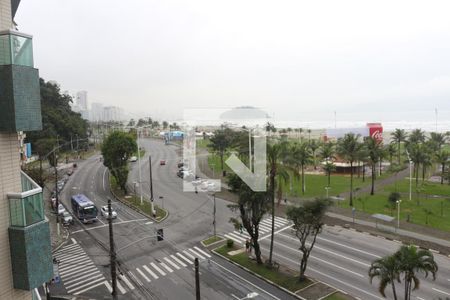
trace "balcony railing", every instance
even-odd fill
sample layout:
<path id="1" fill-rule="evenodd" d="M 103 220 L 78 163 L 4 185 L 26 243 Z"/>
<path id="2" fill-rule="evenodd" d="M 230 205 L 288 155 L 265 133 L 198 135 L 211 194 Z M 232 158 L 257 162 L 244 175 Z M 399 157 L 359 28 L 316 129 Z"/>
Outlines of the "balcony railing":
<path id="1" fill-rule="evenodd" d="M 42 188 L 29 177 L 28 175 L 21 171 L 22 193 L 15 193 L 11 192 L 7 194 L 9 200 L 10 218 L 11 226 L 24 227 L 31 225 L 44 220 L 45 216 L 44 211 L 42 195 Z"/>

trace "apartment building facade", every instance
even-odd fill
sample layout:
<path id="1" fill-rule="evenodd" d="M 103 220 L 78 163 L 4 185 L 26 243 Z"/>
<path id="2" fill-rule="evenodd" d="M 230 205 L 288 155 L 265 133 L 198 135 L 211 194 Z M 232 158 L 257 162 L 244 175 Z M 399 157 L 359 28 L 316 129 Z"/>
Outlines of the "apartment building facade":
<path id="1" fill-rule="evenodd" d="M 21 171 L 20 164 L 20 145 L 17 133 L 21 131 L 41 130 L 42 124 L 40 100 L 39 75 L 33 64 L 32 36 L 17 31 L 14 21 L 14 17 L 21 0 L 0 0 L 0 299 L 12 299 L 16 300 L 31 299 L 36 288 L 49 281 L 53 275 L 49 226 L 44 214 L 42 190 L 31 178 Z"/>

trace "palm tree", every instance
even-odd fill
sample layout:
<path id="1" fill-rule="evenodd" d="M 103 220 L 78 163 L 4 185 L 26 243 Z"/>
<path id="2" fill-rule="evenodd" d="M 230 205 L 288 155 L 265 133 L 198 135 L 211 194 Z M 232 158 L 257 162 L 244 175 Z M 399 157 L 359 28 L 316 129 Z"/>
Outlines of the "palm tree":
<path id="1" fill-rule="evenodd" d="M 382 149 L 381 145 L 378 141 L 371 137 L 365 139 L 365 145 L 367 149 L 368 159 L 369 163 L 371 167 L 372 173 L 371 177 L 372 177 L 371 191 L 370 195 L 374 195 L 374 185 L 376 176 L 375 167 L 380 160 L 382 154 Z"/>
<path id="2" fill-rule="evenodd" d="M 393 156 L 395 155 L 396 151 L 396 149 L 394 144 L 389 144 L 385 146 L 385 150 L 389 157 L 390 167 L 392 167 L 393 161 Z"/>
<path id="3" fill-rule="evenodd" d="M 313 158 L 313 163 L 315 171 L 317 169 L 316 156 L 316 152 L 320 146 L 320 141 L 318 140 L 313 140 L 309 142 L 309 147 L 311 150 Z"/>
<path id="4" fill-rule="evenodd" d="M 411 144 L 417 143 L 421 143 L 425 142 L 425 133 L 420 129 L 416 129 L 412 131 L 409 136 L 408 143 Z"/>
<path id="5" fill-rule="evenodd" d="M 307 143 L 302 142 L 294 144 L 290 150 L 290 154 L 288 158 L 288 164 L 295 168 L 297 174 L 299 173 L 301 174 L 302 194 L 304 195 L 305 192 L 304 167 L 312 162 L 312 154 L 310 149 Z"/>
<path id="6" fill-rule="evenodd" d="M 422 163 L 424 155 L 425 150 L 423 145 L 421 144 L 410 144 L 409 146 L 408 144 L 410 158 L 414 164 L 414 168 L 413 172 L 416 178 L 416 186 L 418 185 L 419 171 L 420 164 Z"/>
<path id="7" fill-rule="evenodd" d="M 327 185 L 329 187 L 330 187 L 330 183 L 331 173 L 336 170 L 336 168 L 335 164 L 331 161 L 327 161 L 323 167 L 323 168 L 326 173 L 328 178 Z"/>
<path id="8" fill-rule="evenodd" d="M 272 263 L 273 245 L 275 229 L 275 199 L 276 179 L 278 179 L 278 190 L 282 193 L 282 180 L 287 181 L 288 177 L 288 173 L 282 165 L 283 161 L 286 161 L 287 151 L 287 142 L 276 143 L 274 142 L 267 142 L 267 157 L 269 173 L 269 195 L 271 203 L 272 222 L 271 223 L 271 240 L 269 256 L 268 263 L 271 267 Z"/>
<path id="9" fill-rule="evenodd" d="M 442 133 L 431 132 L 430 137 L 430 139 L 435 146 L 435 149 L 436 151 L 441 149 L 442 145 L 444 145 L 446 142 L 447 138 L 446 134 Z"/>
<path id="10" fill-rule="evenodd" d="M 444 177 L 445 169 L 446 165 L 450 157 L 450 153 L 446 151 L 441 151 L 437 153 L 435 159 L 436 157 L 436 162 L 440 164 L 441 166 L 441 183 L 442 185 L 444 181 Z"/>
<path id="11" fill-rule="evenodd" d="M 406 141 L 407 135 L 404 129 L 395 129 L 395 130 L 392 134 L 391 132 L 392 142 L 397 144 L 398 158 L 398 163 L 400 166 L 401 160 L 400 155 L 401 143 L 405 141 Z"/>
<path id="12" fill-rule="evenodd" d="M 370 283 L 372 283 L 374 277 L 379 277 L 379 291 L 382 296 L 386 298 L 385 290 L 388 284 L 392 285 L 392 289 L 394 300 L 397 300 L 397 296 L 395 286 L 395 281 L 400 282 L 399 271 L 399 264 L 395 256 L 391 255 L 391 256 L 384 257 L 376 260 L 372 263 L 369 269 L 368 274 L 370 279 Z"/>
<path id="13" fill-rule="evenodd" d="M 438 266 L 434 259 L 433 254 L 429 250 L 417 249 L 417 247 L 411 245 L 407 246 L 403 245 L 394 255 L 395 259 L 398 261 L 400 273 L 403 273 L 404 277 L 404 282 L 405 286 L 404 290 L 405 294 L 405 300 L 411 300 L 411 290 L 419 289 L 420 281 L 416 273 L 421 272 L 425 274 L 426 278 L 430 272 L 432 275 L 434 281 L 436 278 L 436 274 L 438 270 Z"/>
<path id="14" fill-rule="evenodd" d="M 310 143 L 311 137 L 311 129 L 307 129 L 308 136 L 308 140 Z"/>
<path id="15" fill-rule="evenodd" d="M 364 145 L 358 141 L 360 135 L 358 134 L 356 135 L 352 133 L 347 133 L 343 138 L 339 138 L 338 142 L 337 149 L 338 154 L 344 158 L 344 159 L 350 163 L 350 170 L 351 174 L 350 185 L 350 206 L 353 206 L 353 164 L 357 159 Z"/>

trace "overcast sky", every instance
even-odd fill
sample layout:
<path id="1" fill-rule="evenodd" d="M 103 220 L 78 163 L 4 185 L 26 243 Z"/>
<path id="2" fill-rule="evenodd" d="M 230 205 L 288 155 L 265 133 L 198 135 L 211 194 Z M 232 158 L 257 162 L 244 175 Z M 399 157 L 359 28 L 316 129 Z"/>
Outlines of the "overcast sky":
<path id="1" fill-rule="evenodd" d="M 340 116 L 346 111 L 354 112 L 370 121 L 384 120 L 387 110 L 394 110 L 405 118 L 410 118 L 419 111 L 425 111 L 426 119 L 434 120 L 434 111 L 436 107 L 443 115 L 450 110 L 450 1 L 444 1 L 262 1 L 230 0 L 226 1 L 198 0 L 171 1 L 131 0 L 30 0 L 21 2 L 16 18 L 20 30 L 34 36 L 35 65 L 44 79 L 58 81 L 63 91 L 87 90 L 89 102 L 101 102 L 119 106 L 131 111 L 165 115 L 172 110 L 179 115 L 181 108 L 251 106 L 261 107 L 277 118 L 297 119 L 328 116 L 332 119 L 335 109 Z"/>

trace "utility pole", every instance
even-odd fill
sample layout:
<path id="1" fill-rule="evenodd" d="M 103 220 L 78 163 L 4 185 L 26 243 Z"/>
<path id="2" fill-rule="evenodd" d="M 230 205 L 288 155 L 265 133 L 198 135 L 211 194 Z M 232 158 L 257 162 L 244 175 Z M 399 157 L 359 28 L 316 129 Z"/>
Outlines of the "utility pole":
<path id="1" fill-rule="evenodd" d="M 60 233 L 59 214 L 59 204 L 58 185 L 58 180 L 57 161 L 57 157 L 56 148 L 54 152 L 53 151 L 54 157 L 54 162 L 55 180 L 55 193 L 56 205 L 55 203 L 56 208 L 56 212 L 57 234 L 59 237 Z"/>
<path id="2" fill-rule="evenodd" d="M 216 200 L 215 193 L 213 193 L 213 199 L 214 205 L 213 214 L 214 218 L 213 222 L 214 230 L 214 237 L 216 237 Z"/>
<path id="3" fill-rule="evenodd" d="M 149 180 L 150 192 L 151 210 L 154 218 L 156 216 L 154 208 L 154 197 L 153 192 L 152 175 L 152 162 L 151 155 L 149 155 Z"/>
<path id="4" fill-rule="evenodd" d="M 110 262 L 111 270 L 112 286 L 112 290 L 111 294 L 113 298 L 113 299 L 117 299 L 117 288 L 116 267 L 116 256 L 114 246 L 113 230 L 112 221 L 112 217 L 111 200 L 108 196 L 108 218 L 109 230 L 110 252 Z"/>
<path id="5" fill-rule="evenodd" d="M 199 262 L 197 257 L 196 257 L 194 262 L 195 268 L 195 280 L 196 296 L 196 300 L 200 300 L 200 291 L 199 274 Z"/>

